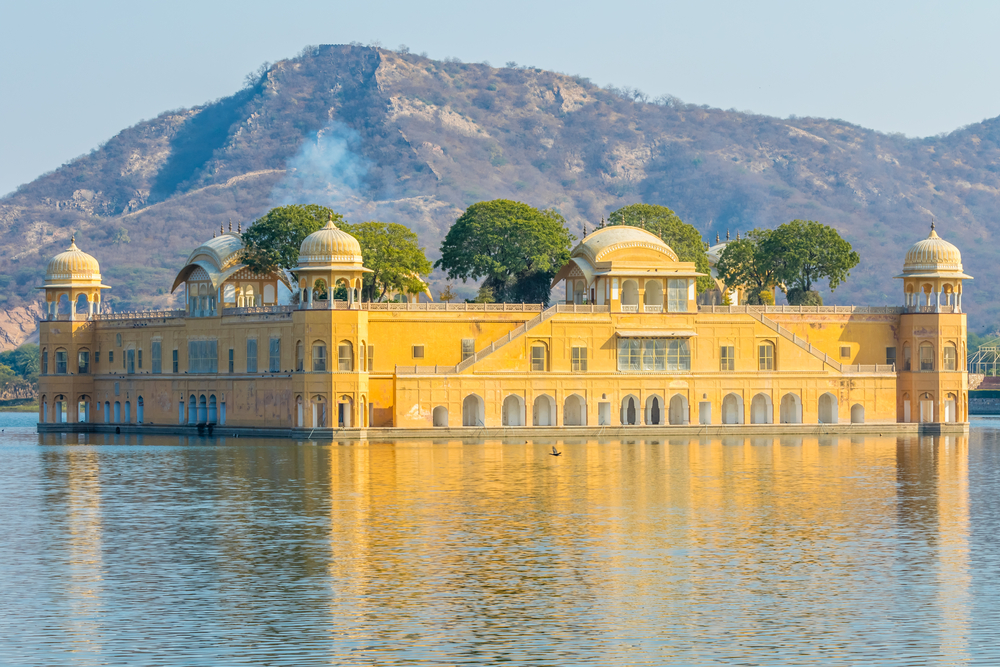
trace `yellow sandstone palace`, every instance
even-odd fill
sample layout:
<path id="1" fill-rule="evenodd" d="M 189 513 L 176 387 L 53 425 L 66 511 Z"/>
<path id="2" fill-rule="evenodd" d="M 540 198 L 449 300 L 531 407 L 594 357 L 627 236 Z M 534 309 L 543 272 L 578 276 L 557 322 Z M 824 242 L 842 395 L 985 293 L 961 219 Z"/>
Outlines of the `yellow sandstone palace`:
<path id="1" fill-rule="evenodd" d="M 961 309 L 963 274 L 960 252 L 933 231 L 907 251 L 902 271 L 903 307 L 699 306 L 694 285 L 699 273 L 656 236 L 635 227 L 607 226 L 582 239 L 552 284 L 564 283 L 565 299 L 548 308 L 523 304 L 362 303 L 357 300 L 365 270 L 358 241 L 330 223 L 303 241 L 295 285 L 285 273 L 254 275 L 241 262 L 242 236 L 230 231 L 194 249 L 171 288 L 185 293 L 184 310 L 136 313 L 105 313 L 101 307 L 102 281 L 98 262 L 74 244 L 50 261 L 43 285 L 48 312 L 41 323 L 40 430 L 186 432 L 216 428 L 305 435 L 388 427 L 398 430 L 456 429 L 458 434 L 508 427 L 542 427 L 585 432 L 620 426 L 672 429 L 784 424 L 967 423 L 966 318 Z M 347 301 L 315 299 L 339 285 L 346 287 Z M 279 305 L 281 291 L 295 293 L 295 305 Z"/>

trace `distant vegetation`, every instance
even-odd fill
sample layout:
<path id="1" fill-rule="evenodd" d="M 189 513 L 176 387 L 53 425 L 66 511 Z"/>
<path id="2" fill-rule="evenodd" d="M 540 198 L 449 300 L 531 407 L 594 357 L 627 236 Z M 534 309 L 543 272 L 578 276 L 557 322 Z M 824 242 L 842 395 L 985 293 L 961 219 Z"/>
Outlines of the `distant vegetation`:
<path id="1" fill-rule="evenodd" d="M 709 108 L 666 97 L 653 100 L 635 89 L 599 88 L 585 79 L 532 68 L 434 61 L 419 55 L 358 46 L 319 46 L 254 72 L 243 90 L 199 108 L 170 112 L 122 131 L 97 150 L 31 182 L 0 201 L 0 309 L 32 302 L 47 259 L 66 247 L 74 230 L 78 245 L 100 259 L 113 308 L 156 304 L 189 252 L 230 219 L 246 224 L 285 204 L 320 202 L 341 212 L 352 225 L 371 219 L 407 226 L 435 260 L 450 225 L 473 204 L 504 198 L 560 214 L 574 236 L 635 202 L 667 208 L 709 240 L 728 231 L 766 230 L 795 219 L 823 221 L 863 254 L 865 261 L 851 270 L 850 287 L 825 296 L 832 302 L 880 305 L 902 303 L 896 275 L 907 247 L 924 236 L 931 214 L 938 218 L 938 232 L 962 250 L 967 272 L 986 277 L 994 270 L 998 250 L 992 240 L 1000 228 L 1000 119 L 991 119 L 937 138 L 915 139 L 877 133 L 840 120 L 771 117 Z M 963 304 L 976 320 L 1000 322 L 1000 304 L 977 280 L 966 293 Z M 428 278 L 438 292 L 447 279 L 443 265 Z M 459 298 L 473 297 L 476 287 L 455 285 Z M 496 284 L 494 298 L 505 297 L 504 288 Z"/>
<path id="2" fill-rule="evenodd" d="M 0 400 L 24 399 L 33 398 L 37 395 L 37 381 L 40 368 L 40 359 L 39 346 L 35 344 L 24 344 L 15 350 L 11 350 L 0 353 Z"/>

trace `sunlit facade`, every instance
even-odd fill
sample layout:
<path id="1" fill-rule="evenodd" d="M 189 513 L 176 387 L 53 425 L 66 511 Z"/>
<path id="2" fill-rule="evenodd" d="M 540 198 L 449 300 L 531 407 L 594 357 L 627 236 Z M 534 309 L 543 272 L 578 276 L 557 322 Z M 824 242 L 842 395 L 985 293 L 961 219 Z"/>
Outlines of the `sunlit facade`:
<path id="1" fill-rule="evenodd" d="M 358 298 L 366 269 L 358 241 L 331 223 L 303 241 L 294 280 L 288 273 L 254 274 L 240 261 L 243 244 L 240 233 L 221 234 L 194 249 L 172 285 L 184 294 L 182 310 L 110 314 L 101 309 L 102 282 L 97 261 L 74 245 L 50 261 L 44 283 L 46 317 L 41 323 L 40 428 L 51 430 L 194 430 L 221 426 L 307 434 L 319 429 L 442 429 L 658 427 L 773 427 L 780 424 L 846 425 L 911 423 L 962 424 L 968 421 L 968 384 L 965 369 L 966 317 L 961 308 L 963 273 L 959 251 L 934 232 L 907 251 L 902 272 L 903 307 L 753 307 L 698 304 L 695 285 L 700 273 L 652 233 L 625 225 L 600 228 L 579 243 L 553 281 L 554 305 L 437 303 L 363 303 Z"/>

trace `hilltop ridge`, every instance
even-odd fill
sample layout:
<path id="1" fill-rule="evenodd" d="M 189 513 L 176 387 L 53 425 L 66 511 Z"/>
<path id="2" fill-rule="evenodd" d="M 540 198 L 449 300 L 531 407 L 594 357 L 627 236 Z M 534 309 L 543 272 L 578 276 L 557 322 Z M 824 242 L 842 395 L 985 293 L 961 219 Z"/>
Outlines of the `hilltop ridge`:
<path id="1" fill-rule="evenodd" d="M 967 272 L 985 278 L 997 259 L 990 242 L 1000 225 L 1000 117 L 938 137 L 915 139 L 878 133 L 843 121 L 811 118 L 783 119 L 687 104 L 669 97 L 650 103 L 634 92 L 599 88 L 585 79 L 532 68 L 496 68 L 359 46 L 319 46 L 271 66 L 242 91 L 200 107 L 170 111 L 125 129 L 100 147 L 0 198 L 0 307 L 20 317 L 34 300 L 47 259 L 67 245 L 74 230 L 79 244 L 101 261 L 113 307 L 164 305 L 172 276 L 192 248 L 230 221 L 248 223 L 275 205 L 305 200 L 335 206 L 352 222 L 377 218 L 411 226 L 434 259 L 447 228 L 471 202 L 502 197 L 561 211 L 576 236 L 616 208 L 637 201 L 669 206 L 713 243 L 716 235 L 806 218 L 832 225 L 860 251 L 862 262 L 826 303 L 895 304 L 902 302 L 894 280 L 907 247 L 925 235 L 932 215 L 941 234 L 961 249 Z M 965 298 L 964 307 L 981 323 L 1000 321 L 1000 307 L 973 283 Z"/>

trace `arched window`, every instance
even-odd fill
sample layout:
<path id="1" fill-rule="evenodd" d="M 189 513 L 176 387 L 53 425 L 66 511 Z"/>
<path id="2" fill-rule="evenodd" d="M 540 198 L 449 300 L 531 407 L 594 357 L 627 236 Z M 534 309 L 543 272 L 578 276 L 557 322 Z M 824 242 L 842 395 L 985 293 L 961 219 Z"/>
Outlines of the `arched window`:
<path id="1" fill-rule="evenodd" d="M 934 349 L 932 344 L 928 342 L 920 343 L 919 352 L 920 371 L 934 371 Z"/>
<path id="2" fill-rule="evenodd" d="M 953 371 L 957 370 L 957 349 L 954 343 L 949 342 L 944 346 L 942 364 L 942 370 L 947 371 Z"/>
<path id="3" fill-rule="evenodd" d="M 635 280 L 630 279 L 624 281 L 622 287 L 621 306 L 632 306 L 637 305 L 639 300 L 638 295 L 638 286 Z"/>
<path id="4" fill-rule="evenodd" d="M 367 364 L 366 347 L 365 341 L 362 340 L 360 347 L 360 355 L 359 359 L 361 367 L 362 372 L 368 372 Z"/>
<path id="5" fill-rule="evenodd" d="M 89 374 L 90 358 L 90 351 L 86 349 L 82 349 L 78 351 L 78 374 Z"/>
<path id="6" fill-rule="evenodd" d="M 312 352 L 312 370 L 315 372 L 325 372 L 327 369 L 327 351 L 325 343 L 317 341 L 313 343 Z"/>
<path id="7" fill-rule="evenodd" d="M 304 370 L 304 346 L 302 341 L 296 341 L 296 371 L 300 372 Z"/>
<path id="8" fill-rule="evenodd" d="M 43 375 L 48 374 L 48 352 L 47 348 L 43 348 L 41 355 L 41 374 Z"/>
<path id="9" fill-rule="evenodd" d="M 263 288 L 263 305 L 271 304 L 275 304 L 275 287 L 270 284 L 266 284 Z"/>
<path id="10" fill-rule="evenodd" d="M 904 343 L 903 348 L 903 371 L 911 371 L 911 348 L 909 343 Z"/>
<path id="11" fill-rule="evenodd" d="M 324 300 L 328 299 L 328 290 L 326 282 L 322 279 L 318 279 L 314 282 L 313 289 L 313 300 Z"/>
<path id="12" fill-rule="evenodd" d="M 338 370 L 348 372 L 353 371 L 354 366 L 353 353 L 353 346 L 351 342 L 343 339 L 338 346 Z"/>
<path id="13" fill-rule="evenodd" d="M 136 406 L 136 423 L 142 424 L 144 420 L 144 401 L 142 396 L 138 396 Z"/>
<path id="14" fill-rule="evenodd" d="M 759 370 L 766 371 L 774 370 L 774 346 L 772 342 L 768 341 L 763 341 L 758 347 Z"/>

